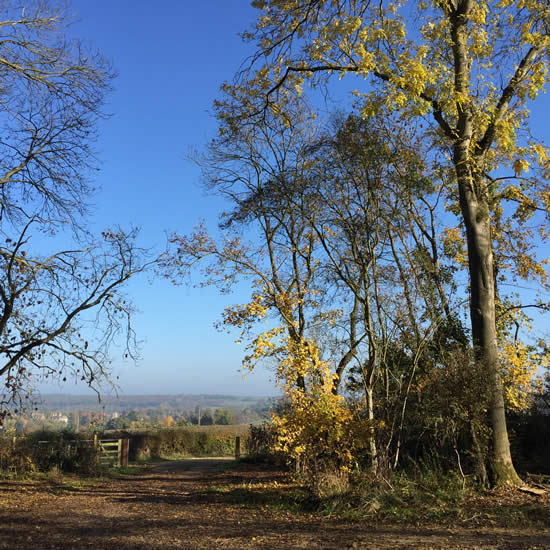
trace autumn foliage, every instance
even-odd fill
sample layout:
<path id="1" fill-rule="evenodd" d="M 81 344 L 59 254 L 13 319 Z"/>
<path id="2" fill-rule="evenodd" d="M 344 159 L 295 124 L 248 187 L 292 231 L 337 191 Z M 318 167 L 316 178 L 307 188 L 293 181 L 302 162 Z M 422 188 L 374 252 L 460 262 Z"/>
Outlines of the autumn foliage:
<path id="1" fill-rule="evenodd" d="M 162 260 L 166 275 L 177 282 L 202 265 L 204 284 L 216 284 L 225 293 L 239 280 L 248 280 L 252 289 L 250 302 L 225 309 L 222 326 L 239 330 L 238 341 L 248 343 L 243 365 L 252 371 L 259 362 L 273 367 L 286 398 L 286 408 L 274 417 L 280 447 L 296 462 L 304 463 L 314 486 L 317 474 L 329 462 L 341 473 L 365 461 L 377 475 L 421 454 L 438 454 L 444 463 L 470 472 L 480 481 L 503 485 L 520 483 L 513 464 L 505 412 L 525 411 L 537 405 L 541 370 L 548 362 L 548 349 L 540 335 L 530 335 L 531 314 L 548 312 L 548 258 L 542 257 L 548 237 L 550 159 L 547 148 L 529 129 L 529 107 L 548 83 L 549 23 L 547 6 L 536 0 L 451 0 L 439 2 L 394 2 L 257 0 L 259 14 L 255 25 L 243 35 L 256 50 L 215 104 L 220 130 L 199 162 L 209 189 L 226 198 L 231 208 L 221 216 L 219 241 L 201 228 L 191 236 L 172 236 L 173 249 Z M 330 91 L 335 77 L 346 78 L 356 87 L 346 108 L 326 117 L 318 107 L 318 88 Z M 523 281 L 534 287 L 533 300 L 508 289 Z"/>

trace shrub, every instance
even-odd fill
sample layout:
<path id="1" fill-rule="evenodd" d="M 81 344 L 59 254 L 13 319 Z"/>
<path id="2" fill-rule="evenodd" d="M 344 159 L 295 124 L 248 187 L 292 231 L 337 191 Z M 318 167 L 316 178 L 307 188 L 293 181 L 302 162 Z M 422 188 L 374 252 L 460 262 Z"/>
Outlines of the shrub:
<path id="1" fill-rule="evenodd" d="M 152 458 L 183 455 L 204 456 L 232 456 L 235 451 L 235 440 L 238 435 L 244 439 L 246 432 L 246 427 L 242 426 L 187 426 L 153 431 L 131 432 L 120 432 L 110 433 L 108 437 L 124 437 L 130 439 L 129 460 L 146 460 Z"/>
<path id="2" fill-rule="evenodd" d="M 65 472 L 88 474 L 95 474 L 98 470 L 98 451 L 93 444 L 93 435 L 88 433 L 76 434 L 72 432 L 40 432 L 31 433 L 27 438 L 31 445 L 34 463 L 39 471 L 48 471 L 56 468 Z"/>
<path id="3" fill-rule="evenodd" d="M 461 517 L 464 512 L 463 505 L 470 489 L 464 488 L 463 479 L 456 472 L 443 470 L 435 463 L 417 463 L 410 462 L 408 468 L 391 472 L 389 480 L 383 480 L 369 472 L 355 471 L 352 477 L 349 491 L 343 494 L 326 495 L 332 498 L 325 498 L 322 503 L 325 512 L 340 514 L 358 519 L 402 521 L 409 523 L 424 521 L 431 522 L 454 517 Z"/>
<path id="4" fill-rule="evenodd" d="M 26 438 L 16 438 L 13 433 L 4 434 L 0 440 L 0 471 L 4 474 L 24 475 L 32 472 L 37 469 L 32 454 L 31 449 Z"/>
<path id="5" fill-rule="evenodd" d="M 22 475 L 35 471 L 46 472 L 55 469 L 66 472 L 85 474 L 92 474 L 97 472 L 98 464 L 98 454 L 87 434 L 79 435 L 69 432 L 52 432 L 40 431 L 21 437 L 4 437 L 1 443 L 0 452 L 0 469 L 5 473 L 14 473 L 18 475 Z"/>
<path id="6" fill-rule="evenodd" d="M 249 431 L 245 441 L 245 448 L 248 455 L 257 458 L 266 458 L 274 456 L 276 453 L 276 433 L 272 424 L 264 424 L 255 426 L 251 424 L 249 427 Z"/>
<path id="7" fill-rule="evenodd" d="M 347 491 L 348 476 L 360 457 L 366 455 L 366 449 L 372 430 L 372 423 L 367 419 L 357 417 L 351 409 L 347 407 L 343 397 L 332 394 L 332 387 L 328 383 L 319 388 L 315 388 L 308 392 L 293 390 L 287 392 L 291 398 L 288 408 L 280 414 L 273 416 L 277 438 L 276 449 L 286 454 L 289 460 L 296 465 L 296 470 L 316 498 Z"/>

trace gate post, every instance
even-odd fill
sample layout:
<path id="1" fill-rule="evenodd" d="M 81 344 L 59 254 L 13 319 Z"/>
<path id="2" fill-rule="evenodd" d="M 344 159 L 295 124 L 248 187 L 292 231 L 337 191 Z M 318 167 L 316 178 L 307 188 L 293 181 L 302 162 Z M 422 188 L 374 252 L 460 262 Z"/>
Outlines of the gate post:
<path id="1" fill-rule="evenodd" d="M 126 438 L 121 440 L 121 466 L 128 466 L 129 448 L 129 440 L 130 439 Z"/>

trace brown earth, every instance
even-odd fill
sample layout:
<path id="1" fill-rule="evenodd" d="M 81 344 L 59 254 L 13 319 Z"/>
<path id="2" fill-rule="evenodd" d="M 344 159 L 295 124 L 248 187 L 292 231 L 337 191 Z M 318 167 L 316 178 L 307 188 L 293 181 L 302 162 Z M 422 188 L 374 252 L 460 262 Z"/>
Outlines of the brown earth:
<path id="1" fill-rule="evenodd" d="M 0 480 L 0 548 L 19 549 L 69 549 L 90 548 L 103 549 L 250 548 L 282 550 L 296 548 L 341 549 L 345 548 L 502 549 L 550 548 L 550 527 L 540 530 L 501 529 L 490 527 L 450 527 L 444 526 L 408 527 L 329 519 L 320 515 L 291 510 L 277 505 L 292 488 L 289 478 L 281 471 L 243 464 L 236 466 L 226 459 L 190 459 L 182 461 L 159 464 L 139 471 L 138 475 L 88 481 L 66 476 L 36 480 Z"/>

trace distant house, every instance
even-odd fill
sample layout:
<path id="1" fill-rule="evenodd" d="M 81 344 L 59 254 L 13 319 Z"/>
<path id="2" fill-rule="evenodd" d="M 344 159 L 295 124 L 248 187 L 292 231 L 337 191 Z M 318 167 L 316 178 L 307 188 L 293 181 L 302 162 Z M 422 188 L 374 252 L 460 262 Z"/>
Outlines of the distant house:
<path id="1" fill-rule="evenodd" d="M 63 424 L 68 424 L 69 420 L 68 416 L 63 413 L 57 412 L 52 414 L 52 420 L 56 422 L 65 423 Z"/>

